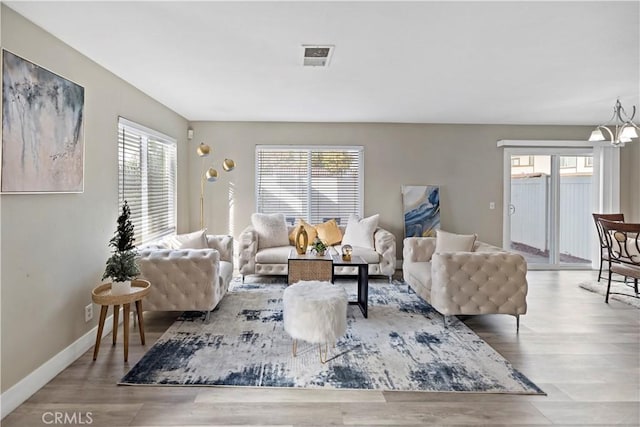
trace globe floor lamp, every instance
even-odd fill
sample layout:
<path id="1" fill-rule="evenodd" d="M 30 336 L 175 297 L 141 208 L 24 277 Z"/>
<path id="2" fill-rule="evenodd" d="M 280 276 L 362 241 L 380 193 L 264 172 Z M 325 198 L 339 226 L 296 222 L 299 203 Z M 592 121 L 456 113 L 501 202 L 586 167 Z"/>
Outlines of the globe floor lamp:
<path id="1" fill-rule="evenodd" d="M 196 151 L 198 155 L 202 160 L 202 167 L 200 191 L 200 229 L 204 229 L 204 190 L 205 182 L 215 182 L 218 178 L 218 173 L 216 169 L 212 167 L 206 168 L 205 163 L 205 158 L 211 154 L 211 150 L 210 146 L 202 142 L 198 147 Z M 235 167 L 235 163 L 233 160 L 225 158 L 222 165 L 224 171 L 228 172 L 233 170 Z"/>

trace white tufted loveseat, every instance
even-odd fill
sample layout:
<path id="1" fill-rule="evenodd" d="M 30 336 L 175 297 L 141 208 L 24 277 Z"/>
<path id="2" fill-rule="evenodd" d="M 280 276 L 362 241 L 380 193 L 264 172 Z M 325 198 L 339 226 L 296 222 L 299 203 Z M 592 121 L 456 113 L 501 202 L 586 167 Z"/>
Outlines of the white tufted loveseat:
<path id="1" fill-rule="evenodd" d="M 233 274 L 233 238 L 229 236 L 206 235 L 208 249 L 163 249 L 152 244 L 139 249 L 139 257 L 137 261 L 141 271 L 140 279 L 148 280 L 151 284 L 150 292 L 143 300 L 143 311 L 179 311 L 188 310 L 209 312 L 214 309 L 226 293 Z"/>
<path id="2" fill-rule="evenodd" d="M 412 237 L 404 239 L 403 254 L 403 273 L 405 281 L 413 288 L 416 293 L 428 302 L 439 312 L 444 315 L 508 314 L 516 316 L 518 328 L 520 315 L 525 314 L 527 310 L 526 298 L 528 287 L 526 278 L 527 264 L 522 256 L 485 243 L 476 241 L 472 252 L 451 252 L 435 253 L 436 239 L 428 237 Z"/>
<path id="3" fill-rule="evenodd" d="M 251 225 L 244 229 L 239 238 L 239 271 L 243 277 L 253 274 L 270 275 L 288 275 L 288 257 L 290 252 L 294 247 L 290 245 L 258 250 L 258 235 Z M 378 227 L 374 233 L 374 250 L 353 246 L 353 256 L 361 256 L 368 264 L 368 274 L 389 276 L 390 281 L 395 271 L 396 257 L 396 247 L 395 236 L 387 230 Z M 345 266 L 334 266 L 335 275 L 358 275 L 358 267 Z M 341 253 L 341 245 L 330 246 L 328 250 L 334 255 Z M 287 232 L 291 233 L 293 226 L 288 226 Z M 345 226 L 339 226 L 340 230 L 344 234 Z"/>

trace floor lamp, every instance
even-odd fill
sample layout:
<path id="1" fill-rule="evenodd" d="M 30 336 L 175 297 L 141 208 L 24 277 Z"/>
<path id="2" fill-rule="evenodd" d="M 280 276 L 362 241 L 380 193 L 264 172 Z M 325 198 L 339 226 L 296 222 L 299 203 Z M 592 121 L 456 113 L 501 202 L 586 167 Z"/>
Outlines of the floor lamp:
<path id="1" fill-rule="evenodd" d="M 202 160 L 202 167 L 200 191 L 200 229 L 204 229 L 204 188 L 205 182 L 213 182 L 217 181 L 218 173 L 216 169 L 212 167 L 206 168 L 205 163 L 205 158 L 209 156 L 211 152 L 210 146 L 202 142 L 196 150 L 198 155 Z M 222 164 L 223 170 L 227 172 L 232 171 L 235 167 L 235 162 L 230 159 L 225 159 Z"/>

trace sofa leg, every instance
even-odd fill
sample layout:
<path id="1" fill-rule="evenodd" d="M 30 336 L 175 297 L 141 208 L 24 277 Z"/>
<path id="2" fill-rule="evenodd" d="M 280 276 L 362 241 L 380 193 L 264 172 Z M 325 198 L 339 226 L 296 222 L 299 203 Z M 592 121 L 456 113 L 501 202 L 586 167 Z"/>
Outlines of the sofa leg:
<path id="1" fill-rule="evenodd" d="M 205 323 L 208 324 L 210 320 L 211 311 L 206 311 L 205 318 Z"/>
<path id="2" fill-rule="evenodd" d="M 446 329 L 448 329 L 449 320 L 449 316 L 443 315 L 443 321 L 445 330 Z"/>
<path id="3" fill-rule="evenodd" d="M 519 317 L 520 317 L 519 315 L 515 315 L 516 319 L 516 332 L 518 335 L 519 331 L 520 321 Z"/>
<path id="4" fill-rule="evenodd" d="M 242 275 L 242 283 L 245 283 L 245 275 Z"/>
<path id="5" fill-rule="evenodd" d="M 392 284 L 393 280 L 393 276 L 391 275 L 387 276 L 389 277 L 389 284 Z"/>

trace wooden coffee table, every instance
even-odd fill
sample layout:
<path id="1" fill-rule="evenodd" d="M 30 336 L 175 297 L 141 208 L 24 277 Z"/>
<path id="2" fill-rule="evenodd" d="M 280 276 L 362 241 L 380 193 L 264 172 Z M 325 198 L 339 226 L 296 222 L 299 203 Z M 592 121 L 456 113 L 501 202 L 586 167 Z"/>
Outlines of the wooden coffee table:
<path id="1" fill-rule="evenodd" d="M 124 346 L 124 362 L 128 361 L 129 322 L 130 304 L 135 302 L 139 328 L 139 330 L 142 346 L 145 342 L 142 309 L 142 298 L 148 294 L 150 290 L 150 282 L 145 280 L 132 280 L 130 293 L 123 295 L 111 295 L 111 283 L 104 284 L 97 287 L 92 291 L 92 299 L 94 303 L 101 305 L 101 309 L 95 347 L 94 350 L 93 360 L 96 360 L 99 349 L 108 308 L 110 305 L 114 305 L 113 326 L 113 345 L 115 345 L 117 340 L 118 318 L 120 305 L 123 305 L 123 324 Z"/>
<path id="2" fill-rule="evenodd" d="M 334 255 L 332 258 L 333 266 L 357 266 L 358 270 L 358 275 L 357 284 L 358 288 L 356 301 L 349 301 L 349 305 L 357 305 L 360 309 L 364 317 L 368 318 L 368 264 L 364 259 L 359 256 L 352 256 L 350 261 L 343 260 L 341 255 Z M 332 283 L 335 277 L 335 275 L 332 279 Z"/>

